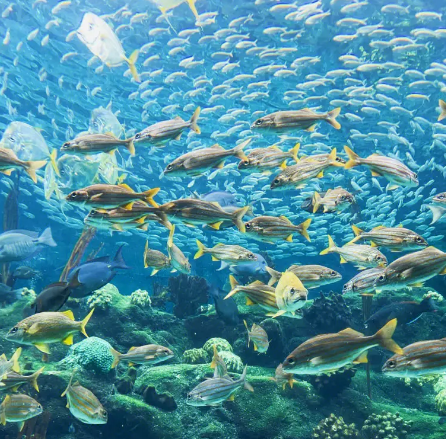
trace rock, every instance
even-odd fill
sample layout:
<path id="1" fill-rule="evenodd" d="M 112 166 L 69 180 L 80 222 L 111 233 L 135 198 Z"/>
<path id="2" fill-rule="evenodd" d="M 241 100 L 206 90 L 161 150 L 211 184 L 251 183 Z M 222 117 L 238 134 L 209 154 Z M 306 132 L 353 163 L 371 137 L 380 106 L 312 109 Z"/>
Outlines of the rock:
<path id="1" fill-rule="evenodd" d="M 167 394 L 158 394 L 154 386 L 148 386 L 143 393 L 143 398 L 146 403 L 150 405 L 161 409 L 165 411 L 173 411 L 177 409 L 177 405 L 174 399 L 171 395 Z"/>

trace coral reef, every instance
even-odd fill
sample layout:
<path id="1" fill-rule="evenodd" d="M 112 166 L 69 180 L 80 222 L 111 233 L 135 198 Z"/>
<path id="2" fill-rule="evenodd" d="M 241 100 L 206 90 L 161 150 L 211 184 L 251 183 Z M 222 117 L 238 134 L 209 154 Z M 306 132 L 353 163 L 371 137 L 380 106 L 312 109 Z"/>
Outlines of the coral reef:
<path id="1" fill-rule="evenodd" d="M 312 439 L 350 439 L 359 438 L 359 433 L 354 424 L 347 425 L 344 421 L 342 417 L 338 417 L 333 414 L 332 413 L 329 417 L 321 421 L 317 427 L 314 430 L 312 434 Z"/>
<path id="2" fill-rule="evenodd" d="M 222 359 L 225 363 L 229 372 L 233 372 L 240 373 L 243 371 L 243 363 L 240 357 L 236 355 L 232 352 L 226 351 L 220 351 L 219 354 Z"/>
<path id="3" fill-rule="evenodd" d="M 439 293 L 435 291 L 429 291 L 423 295 L 422 298 L 423 299 L 427 298 L 431 298 L 435 301 L 439 303 L 441 303 L 444 299 L 444 297 Z"/>
<path id="4" fill-rule="evenodd" d="M 411 428 L 411 422 L 406 422 L 398 413 L 394 414 L 387 412 L 383 412 L 381 415 L 373 414 L 365 421 L 361 431 L 361 436 L 365 439 L 405 439 L 407 436 Z"/>
<path id="5" fill-rule="evenodd" d="M 204 364 L 209 362 L 210 361 L 210 357 L 206 350 L 202 348 L 192 348 L 194 349 L 186 350 L 183 354 L 183 362 L 189 364 Z"/>
<path id="6" fill-rule="evenodd" d="M 208 293 L 209 289 L 206 279 L 196 276 L 191 276 L 184 274 L 180 274 L 179 276 L 169 278 L 168 287 L 170 295 L 170 299 L 174 304 L 173 312 L 176 317 L 183 318 L 190 316 L 196 315 L 201 305 L 206 305 L 208 302 Z"/>
<path id="7" fill-rule="evenodd" d="M 113 299 L 113 293 L 119 293 L 118 289 L 112 284 L 108 284 L 96 291 L 91 295 L 87 299 L 87 305 L 91 308 L 98 308 L 103 310 L 111 306 Z"/>
<path id="8" fill-rule="evenodd" d="M 151 305 L 151 299 L 149 294 L 146 290 L 138 289 L 131 294 L 130 299 L 131 304 L 139 306 L 143 308 L 152 306 Z"/>
<path id="9" fill-rule="evenodd" d="M 330 374 L 311 375 L 306 378 L 313 386 L 320 395 L 326 398 L 330 398 L 336 396 L 345 389 L 350 386 L 353 377 L 355 376 L 356 370 L 355 368 L 345 368 Z"/>
<path id="10" fill-rule="evenodd" d="M 234 350 L 233 349 L 231 345 L 227 340 L 220 338 L 211 338 L 204 344 L 203 348 L 211 357 L 213 354 L 213 346 L 215 345 L 216 348 L 218 352 L 223 351 L 231 352 Z"/>

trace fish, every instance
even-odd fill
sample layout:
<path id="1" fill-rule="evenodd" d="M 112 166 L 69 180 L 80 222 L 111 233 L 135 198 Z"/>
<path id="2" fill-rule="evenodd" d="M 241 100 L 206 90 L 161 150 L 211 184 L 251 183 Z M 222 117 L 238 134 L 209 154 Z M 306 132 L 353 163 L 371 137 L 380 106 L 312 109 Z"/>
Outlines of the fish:
<path id="1" fill-rule="evenodd" d="M 311 217 L 298 225 L 292 224 L 290 220 L 284 216 L 277 217 L 269 216 L 259 216 L 245 223 L 245 229 L 248 236 L 254 239 L 269 243 L 273 243 L 278 240 L 283 239 L 289 242 L 292 242 L 293 233 L 297 232 L 306 238 L 308 242 L 312 242 L 307 231 L 311 223 Z"/>
<path id="2" fill-rule="evenodd" d="M 118 119 L 115 115 L 111 110 L 111 101 L 108 106 L 105 108 L 101 106 L 92 110 L 90 119 L 89 124 L 89 133 L 112 133 L 116 138 L 120 138 L 123 133 L 124 129 Z"/>
<path id="3" fill-rule="evenodd" d="M 243 149 L 250 143 L 252 139 L 248 139 L 232 149 L 227 150 L 217 144 L 207 148 L 195 150 L 179 157 L 167 165 L 164 171 L 164 175 L 179 176 L 199 176 L 206 172 L 212 168 L 220 169 L 224 167 L 225 162 L 228 157 L 234 156 L 242 160 L 246 159 Z"/>
<path id="4" fill-rule="evenodd" d="M 366 240 L 370 241 L 372 247 L 383 247 L 387 248 L 393 252 L 397 252 L 409 250 L 417 250 L 428 246 L 427 241 L 417 233 L 402 227 L 391 228 L 382 226 L 375 227 L 370 232 L 365 232 L 353 224 L 352 228 L 356 238 L 349 242 L 353 243 L 359 241 Z"/>
<path id="5" fill-rule="evenodd" d="M 155 275 L 159 270 L 170 268 L 171 266 L 171 261 L 169 257 L 165 255 L 161 252 L 157 250 L 150 249 L 148 241 L 146 241 L 143 259 L 144 261 L 144 268 L 153 267 L 152 271 L 151 276 Z"/>
<path id="6" fill-rule="evenodd" d="M 298 143 L 288 151 L 284 152 L 277 146 L 272 146 L 265 148 L 261 148 L 255 149 L 249 152 L 246 157 L 246 160 L 241 160 L 238 165 L 238 169 L 243 170 L 249 170 L 250 172 L 259 171 L 266 171 L 280 167 L 283 169 L 286 167 L 286 163 L 288 159 L 292 159 L 297 163 L 299 160 L 297 155 L 300 147 L 300 143 Z"/>
<path id="7" fill-rule="evenodd" d="M 229 377 L 226 365 L 224 361 L 219 354 L 216 346 L 214 343 L 213 348 L 213 354 L 212 363 L 211 361 L 210 367 L 214 369 L 214 374 L 213 378 L 218 378 Z"/>
<path id="8" fill-rule="evenodd" d="M 299 278 L 305 288 L 312 289 L 339 281 L 342 277 L 338 272 L 329 268 L 319 265 L 292 265 L 284 272 L 290 272 Z M 267 267 L 266 270 L 271 277 L 268 283 L 271 286 L 278 282 L 282 276 L 282 273 L 271 268 Z"/>
<path id="9" fill-rule="evenodd" d="M 168 22 L 170 24 L 167 18 L 166 12 L 179 6 L 184 3 L 187 3 L 195 17 L 196 21 L 200 21 L 200 18 L 195 5 L 196 0 L 148 0 L 159 8 L 161 12 Z"/>
<path id="10" fill-rule="evenodd" d="M 439 121 L 443 120 L 446 116 L 446 103 L 444 100 L 440 99 L 439 101 L 439 105 L 441 112 L 439 116 L 438 117 L 437 121 Z"/>
<path id="11" fill-rule="evenodd" d="M 446 275 L 446 254 L 433 246 L 431 246 L 422 250 L 405 255 L 397 259 L 387 266 L 383 273 L 376 279 L 375 284 L 377 290 L 387 290 L 392 289 L 396 290 L 408 287 L 416 287 L 423 286 L 424 282 L 437 275 Z"/>
<path id="12" fill-rule="evenodd" d="M 299 189 L 303 189 L 312 178 L 322 178 L 324 175 L 324 171 L 329 170 L 334 167 L 344 167 L 343 163 L 336 157 L 336 148 L 333 148 L 330 154 L 324 155 L 323 159 L 318 159 L 312 160 L 311 156 L 304 160 L 301 159 L 297 164 L 287 167 L 281 171 L 278 175 L 274 177 L 270 185 L 271 190 L 283 190 L 292 187 Z"/>
<path id="13" fill-rule="evenodd" d="M 180 273 L 189 274 L 191 271 L 191 265 L 188 259 L 180 249 L 174 244 L 173 239 L 175 228 L 175 226 L 172 226 L 169 236 L 167 245 L 167 249 L 172 269 L 173 268 L 172 272 L 179 271 Z"/>
<path id="14" fill-rule="evenodd" d="M 402 378 L 418 378 L 437 375 L 444 374 L 446 370 L 446 338 L 436 340 L 428 340 L 414 343 L 404 347 L 403 351 L 396 354 L 386 361 L 382 368 L 383 373 L 390 376 Z"/>
<path id="15" fill-rule="evenodd" d="M 304 342 L 288 355 L 283 363 L 283 371 L 288 373 L 310 375 L 332 372 L 351 364 L 368 363 L 367 351 L 372 348 L 378 346 L 400 355 L 404 351 L 393 341 L 392 337 L 397 325 L 397 319 L 393 319 L 372 336 L 365 336 L 361 333 L 350 328 L 348 328 L 337 333 L 319 335 Z"/>
<path id="16" fill-rule="evenodd" d="M 43 160 L 33 161 L 24 161 L 19 159 L 16 155 L 13 150 L 2 147 L 0 147 L 0 172 L 6 175 L 10 176 L 13 170 L 19 169 L 23 169 L 29 176 L 36 185 L 37 183 L 37 176 L 36 171 L 41 168 L 45 166 L 47 162 Z"/>
<path id="17" fill-rule="evenodd" d="M 151 365 L 158 364 L 174 357 L 174 353 L 169 348 L 154 344 L 150 344 L 145 346 L 135 347 L 131 347 L 126 354 L 122 354 L 114 350 L 112 352 L 114 359 L 112 366 L 113 369 L 122 361 L 127 361 L 130 367 L 136 364 L 141 365 Z"/>
<path id="18" fill-rule="evenodd" d="M 206 224 L 218 231 L 223 221 L 231 221 L 237 227 L 240 232 L 245 233 L 245 226 L 242 219 L 249 210 L 249 206 L 238 209 L 230 213 L 224 211 L 220 206 L 210 202 L 194 199 L 179 199 L 159 206 L 160 211 L 166 215 L 171 221 L 180 221 L 184 224 L 190 227 Z"/>
<path id="19" fill-rule="evenodd" d="M 84 14 L 80 27 L 77 29 L 77 35 L 80 41 L 109 68 L 120 66 L 125 62 L 128 64 L 134 80 L 139 83 L 140 79 L 135 65 L 140 51 L 136 50 L 127 58 L 121 43 L 111 27 L 100 17 L 90 12 Z"/>
<path id="20" fill-rule="evenodd" d="M 14 393 L 18 390 L 21 385 L 25 384 L 29 384 L 39 393 L 38 379 L 41 374 L 45 368 L 43 367 L 31 375 L 27 376 L 20 375 L 20 373 L 12 371 L 6 374 L 6 377 L 3 377 L 3 379 L 0 379 L 0 392 L 12 390 Z"/>
<path id="21" fill-rule="evenodd" d="M 355 201 L 354 196 L 344 189 L 340 187 L 336 187 L 338 188 L 328 190 L 322 198 L 317 191 L 314 192 L 313 197 L 313 213 L 317 213 L 321 206 L 324 213 L 331 212 L 337 212 L 339 213 L 346 209 Z"/>
<path id="22" fill-rule="evenodd" d="M 112 133 L 107 133 L 105 134 L 84 134 L 64 143 L 61 148 L 61 152 L 88 155 L 102 153 L 114 153 L 119 147 L 124 146 L 133 157 L 135 154 L 135 147 L 133 138 L 121 140 Z"/>
<path id="23" fill-rule="evenodd" d="M 264 329 L 259 325 L 253 322 L 251 330 L 248 327 L 246 320 L 243 321 L 248 333 L 248 347 L 251 341 L 253 342 L 254 350 L 260 353 L 266 353 L 268 349 L 269 345 L 268 335 Z"/>
<path id="24" fill-rule="evenodd" d="M 280 363 L 275 370 L 275 375 L 271 380 L 275 381 L 278 385 L 282 387 L 282 390 L 285 390 L 287 383 L 291 389 L 296 381 L 295 379 L 294 381 L 294 375 L 291 373 L 287 373 L 283 371 L 283 367 L 282 363 Z"/>
<path id="25" fill-rule="evenodd" d="M 364 294 L 371 293 L 375 293 L 377 288 L 376 283 L 377 279 L 381 276 L 383 276 L 384 268 L 377 268 L 373 268 L 367 269 L 359 273 L 355 276 L 343 286 L 342 294 L 351 293 Z"/>
<path id="26" fill-rule="evenodd" d="M 335 253 L 339 254 L 341 264 L 349 262 L 355 265 L 357 268 L 362 269 L 373 267 L 385 267 L 387 264 L 387 259 L 385 255 L 381 253 L 378 249 L 367 245 L 360 245 L 348 243 L 341 247 L 337 247 L 334 241 L 330 235 L 328 235 L 328 247 L 319 253 L 321 255 L 325 255 L 331 253 Z"/>
<path id="27" fill-rule="evenodd" d="M 0 406 L 0 423 L 5 426 L 7 422 L 19 423 L 19 430 L 22 432 L 25 422 L 29 419 L 39 416 L 43 411 L 41 404 L 29 396 L 24 394 L 14 394 L 10 395 L 7 395 Z"/>
<path id="28" fill-rule="evenodd" d="M 431 224 L 434 224 L 443 217 L 446 212 L 446 192 L 442 192 L 434 196 L 432 200 L 434 204 L 432 205 L 427 205 L 427 207 L 431 210 L 432 214 L 432 219 Z"/>
<path id="29" fill-rule="evenodd" d="M 196 241 L 198 249 L 193 259 L 197 259 L 201 257 L 205 254 L 210 254 L 213 261 L 221 261 L 222 263 L 220 270 L 225 268 L 230 265 L 235 265 L 242 264 L 247 261 L 251 262 L 256 260 L 256 256 L 250 251 L 238 245 L 225 245 L 220 243 L 211 248 L 206 248 L 197 238 Z"/>
<path id="30" fill-rule="evenodd" d="M 266 274 L 267 272 L 268 265 L 266 261 L 262 255 L 257 253 L 254 253 L 257 259 L 253 262 L 230 266 L 229 269 L 231 273 L 237 276 L 242 276 L 251 277 L 262 276 Z"/>
<path id="31" fill-rule="evenodd" d="M 4 354 L 3 353 L 0 357 L 0 381 L 5 378 L 6 378 L 8 372 L 12 371 L 16 372 L 20 372 L 20 367 L 18 361 L 20 357 L 22 352 L 22 348 L 18 348 L 14 354 L 12 356 L 10 360 L 7 360 L 6 355 Z"/>
<path id="32" fill-rule="evenodd" d="M 49 227 L 44 230 L 39 237 L 37 233 L 24 230 L 12 230 L 5 232 L 0 235 L 0 262 L 5 262 L 22 261 L 35 255 L 45 247 L 56 247 L 57 245 L 52 237 L 51 228 Z"/>
<path id="33" fill-rule="evenodd" d="M 236 326 L 239 322 L 239 314 L 237 304 L 234 299 L 231 297 L 225 300 L 226 292 L 217 287 L 213 284 L 209 284 L 209 295 L 213 300 L 216 312 L 218 317 L 226 324 Z"/>
<path id="34" fill-rule="evenodd" d="M 258 119 L 251 125 L 251 129 L 264 129 L 276 132 L 288 132 L 302 129 L 312 132 L 319 121 L 324 121 L 328 123 L 336 129 L 340 129 L 342 127 L 336 119 L 340 113 L 341 109 L 340 107 L 325 113 L 316 113 L 307 107 L 301 110 L 281 111 L 269 114 Z"/>
<path id="35" fill-rule="evenodd" d="M 77 277 L 79 286 L 72 288 L 70 297 L 75 298 L 83 298 L 107 284 L 114 278 L 118 269 L 131 269 L 126 264 L 123 258 L 122 253 L 123 244 L 117 251 L 113 260 L 111 260 L 109 256 L 99 257 L 91 260 L 74 268 L 68 275 L 68 280 L 71 284 L 72 279 Z"/>
<path id="36" fill-rule="evenodd" d="M 135 134 L 133 140 L 137 145 L 146 146 L 151 146 L 164 147 L 168 141 L 175 139 L 179 141 L 184 130 L 189 128 L 197 134 L 201 134 L 201 131 L 197 123 L 201 110 L 198 106 L 193 115 L 189 121 L 185 121 L 179 116 L 174 119 L 156 123 Z"/>
<path id="37" fill-rule="evenodd" d="M 61 397 L 67 396 L 67 406 L 73 416 L 81 422 L 86 424 L 95 425 L 106 424 L 108 420 L 108 413 L 94 394 L 89 390 L 81 385 L 78 381 L 74 383 L 72 382 L 76 371 L 74 371 L 67 386 L 66 390 L 62 393 Z"/>
<path id="38" fill-rule="evenodd" d="M 297 276 L 291 272 L 284 272 L 282 275 L 275 289 L 276 303 L 279 309 L 279 311 L 272 317 L 274 318 L 284 314 L 290 313 L 294 316 L 295 311 L 301 308 L 305 305 L 308 295 L 308 291 Z"/>
<path id="39" fill-rule="evenodd" d="M 40 271 L 39 271 L 27 266 L 19 266 L 14 270 L 13 274 L 13 278 L 18 279 L 22 279 L 26 280 L 34 278 L 39 276 L 40 275 Z"/>
<path id="40" fill-rule="evenodd" d="M 76 272 L 69 282 L 57 282 L 46 286 L 36 298 L 30 308 L 37 314 L 38 313 L 52 311 L 54 312 L 59 311 L 69 298 L 72 290 L 80 286 L 81 284 L 78 279 L 79 272 Z"/>
<path id="41" fill-rule="evenodd" d="M 420 318 L 423 313 L 429 312 L 436 313 L 438 310 L 431 296 L 428 296 L 419 303 L 414 301 L 394 302 L 381 308 L 370 316 L 365 323 L 366 327 L 370 327 L 374 328 L 382 326 L 394 318 L 397 318 L 399 325 L 411 324 Z"/>
<path id="42" fill-rule="evenodd" d="M 343 147 L 349 159 L 343 168 L 350 169 L 357 166 L 364 165 L 369 168 L 373 177 L 383 177 L 390 182 L 389 190 L 397 189 L 399 186 L 410 187 L 415 187 L 419 185 L 418 177 L 416 173 L 412 171 L 405 165 L 397 159 L 392 158 L 377 154 L 373 154 L 366 158 L 361 158 L 347 146 Z"/>
<path id="43" fill-rule="evenodd" d="M 8 331 L 5 339 L 24 345 L 32 345 L 42 352 L 47 354 L 51 353 L 48 344 L 60 342 L 67 345 L 73 345 L 73 334 L 80 332 L 86 337 L 88 337 L 85 328 L 95 309 L 92 309 L 86 317 L 81 321 L 75 321 L 74 316 L 71 310 L 63 312 L 44 312 L 30 316 L 21 321 Z"/>
<path id="44" fill-rule="evenodd" d="M 220 406 L 225 400 L 233 400 L 233 394 L 242 386 L 247 390 L 253 392 L 254 390 L 250 384 L 246 381 L 247 367 L 246 365 L 241 376 L 238 380 L 233 380 L 229 377 L 215 378 L 208 379 L 195 387 L 192 391 L 188 393 L 186 402 L 188 405 L 200 407 L 205 406 Z"/>
<path id="45" fill-rule="evenodd" d="M 66 200 L 71 203 L 82 204 L 96 208 L 115 208 L 122 207 L 130 211 L 136 200 L 149 202 L 153 207 L 158 207 L 158 204 L 154 201 L 153 197 L 159 192 L 160 188 L 149 189 L 149 190 L 139 193 L 135 192 L 126 184 L 113 185 L 111 184 L 96 184 L 71 192 L 66 198 Z"/>

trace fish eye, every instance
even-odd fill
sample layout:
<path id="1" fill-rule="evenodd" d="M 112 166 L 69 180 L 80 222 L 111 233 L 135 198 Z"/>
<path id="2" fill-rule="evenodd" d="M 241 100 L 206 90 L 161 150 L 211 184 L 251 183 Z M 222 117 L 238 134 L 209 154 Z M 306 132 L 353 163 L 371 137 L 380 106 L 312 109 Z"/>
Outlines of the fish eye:
<path id="1" fill-rule="evenodd" d="M 10 330 L 10 334 L 14 334 L 18 331 L 18 327 L 14 327 Z"/>
<path id="2" fill-rule="evenodd" d="M 42 405 L 40 404 L 38 404 L 37 409 L 39 410 L 43 410 Z"/>
<path id="3" fill-rule="evenodd" d="M 242 160 L 242 164 L 246 166 L 250 165 L 249 164 L 249 161 L 248 160 L 244 160 L 243 162 Z"/>
<path id="4" fill-rule="evenodd" d="M 380 275 L 378 278 L 378 281 L 382 281 L 381 282 L 385 280 L 385 276 L 384 275 Z"/>
<path id="5" fill-rule="evenodd" d="M 135 139 L 137 140 L 141 138 L 142 137 L 140 133 L 138 133 L 135 135 Z"/>
<path id="6" fill-rule="evenodd" d="M 337 274 L 337 272 L 333 270 L 330 272 L 331 277 L 332 276 L 336 276 Z"/>
<path id="7" fill-rule="evenodd" d="M 280 180 L 278 179 L 276 179 L 272 182 L 277 185 L 278 184 L 280 183 Z"/>
<path id="8" fill-rule="evenodd" d="M 166 169 L 168 170 L 172 170 L 173 169 L 173 165 L 171 164 L 169 165 L 168 165 Z"/>
<path id="9" fill-rule="evenodd" d="M 395 368 L 396 366 L 396 361 L 392 360 L 390 360 L 388 361 L 386 366 L 391 369 Z"/>
<path id="10" fill-rule="evenodd" d="M 69 197 L 71 199 L 76 199 L 78 197 L 78 193 L 74 192 L 70 194 Z"/>
<path id="11" fill-rule="evenodd" d="M 263 121 L 262 119 L 259 119 L 255 121 L 255 125 L 258 126 L 262 125 Z"/>
<path id="12" fill-rule="evenodd" d="M 297 292 L 296 291 L 294 287 L 290 289 L 290 294 L 293 295 Z"/>
<path id="13" fill-rule="evenodd" d="M 440 195 L 436 198 L 440 199 L 444 199 L 446 197 L 443 195 L 444 194 Z"/>
<path id="14" fill-rule="evenodd" d="M 416 173 L 414 173 L 413 176 L 416 180 L 418 177 Z"/>
<path id="15" fill-rule="evenodd" d="M 379 262 L 380 261 L 384 259 L 382 257 L 378 255 L 376 258 Z"/>
<path id="16" fill-rule="evenodd" d="M 296 361 L 292 358 L 289 358 L 288 360 L 288 364 L 294 364 L 295 362 Z"/>
<path id="17" fill-rule="evenodd" d="M 64 144 L 63 142 L 62 148 L 66 148 L 70 146 L 70 142 L 65 142 Z"/>
<path id="18" fill-rule="evenodd" d="M 423 238 L 419 236 L 417 238 L 416 236 L 416 241 L 420 243 L 423 242 Z"/>
<path id="19" fill-rule="evenodd" d="M 253 254 L 249 254 L 248 257 L 250 259 L 254 259 L 255 257 Z"/>
<path id="20" fill-rule="evenodd" d="M 248 222 L 247 224 L 246 222 L 245 227 L 247 230 L 251 229 L 251 226 Z"/>
<path id="21" fill-rule="evenodd" d="M 12 136 L 11 135 L 8 139 L 12 142 L 15 142 L 15 138 Z"/>

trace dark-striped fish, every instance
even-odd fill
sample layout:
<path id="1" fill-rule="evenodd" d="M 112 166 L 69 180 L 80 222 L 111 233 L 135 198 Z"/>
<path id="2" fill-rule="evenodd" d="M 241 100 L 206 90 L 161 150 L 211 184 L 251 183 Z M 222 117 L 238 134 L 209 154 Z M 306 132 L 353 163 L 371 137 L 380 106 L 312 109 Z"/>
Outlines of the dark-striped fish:
<path id="1" fill-rule="evenodd" d="M 339 281 L 342 277 L 338 272 L 326 267 L 318 265 L 292 265 L 285 271 L 295 274 L 303 284 L 305 288 L 310 289 L 316 288 Z M 274 285 L 282 277 L 282 273 L 271 268 L 267 267 L 266 270 L 270 274 L 271 278 L 268 285 Z"/>
<path id="2" fill-rule="evenodd" d="M 340 213 L 351 205 L 355 200 L 354 196 L 344 189 L 340 187 L 336 187 L 338 188 L 328 190 L 322 198 L 316 190 L 313 195 L 313 213 L 316 213 L 322 206 L 323 213 L 332 212 L 336 212 Z"/>
<path id="3" fill-rule="evenodd" d="M 342 293 L 344 294 L 349 293 L 355 293 L 359 294 L 374 293 L 376 290 L 376 282 L 379 277 L 383 275 L 384 272 L 384 268 L 372 268 L 363 271 L 359 273 L 344 285 Z"/>
<path id="4" fill-rule="evenodd" d="M 319 335 L 306 341 L 296 348 L 285 360 L 283 364 L 283 370 L 287 372 L 310 375 L 331 372 L 353 363 L 368 363 L 367 351 L 373 347 L 380 346 L 395 353 L 401 354 L 403 351 L 391 338 L 396 328 L 397 320 L 395 319 L 388 323 L 375 334 L 371 336 L 365 336 L 361 333 L 349 328 L 339 332 L 339 333 Z"/>
<path id="5" fill-rule="evenodd" d="M 169 236 L 167 244 L 167 249 L 171 266 L 173 268 L 172 272 L 178 271 L 185 274 L 189 274 L 191 270 L 191 265 L 188 259 L 180 249 L 174 244 L 173 239 L 175 228 L 175 226 L 172 226 Z"/>
<path id="6" fill-rule="evenodd" d="M 61 148 L 61 152 L 87 155 L 101 153 L 113 153 L 118 148 L 122 146 L 126 148 L 131 155 L 135 155 L 135 149 L 133 141 L 133 138 L 123 140 L 119 139 L 112 133 L 108 133 L 104 134 L 84 134 L 70 141 L 65 142 Z"/>
<path id="7" fill-rule="evenodd" d="M 254 350 L 260 353 L 266 353 L 269 347 L 269 343 L 268 336 L 266 332 L 261 326 L 254 323 L 252 325 L 251 330 L 249 329 L 246 321 L 244 319 L 244 324 L 247 330 L 248 334 L 248 348 L 251 341 L 253 342 Z"/>
<path id="8" fill-rule="evenodd" d="M 19 430 L 22 431 L 25 421 L 40 415 L 43 411 L 41 404 L 34 399 L 24 394 L 10 394 L 12 395 L 7 395 L 0 406 L 0 423 L 5 426 L 7 422 L 19 423 Z"/>
<path id="9" fill-rule="evenodd" d="M 26 171 L 34 183 L 37 183 L 37 178 L 36 171 L 46 165 L 47 161 L 23 161 L 18 158 L 12 149 L 0 147 L 0 172 L 6 175 L 11 175 L 12 171 L 16 169 L 22 169 Z"/>
<path id="10" fill-rule="evenodd" d="M 269 171 L 276 168 L 281 167 L 282 169 L 286 168 L 286 163 L 288 159 L 292 159 L 296 162 L 300 161 L 297 156 L 300 146 L 299 142 L 292 148 L 284 153 L 278 146 L 272 146 L 265 148 L 260 148 L 250 151 L 245 160 L 239 161 L 238 169 L 242 170 L 246 170 L 254 172 L 261 171 Z"/>
<path id="11" fill-rule="evenodd" d="M 336 108 L 326 113 L 316 113 L 312 110 L 308 108 L 299 110 L 283 111 L 275 112 L 258 119 L 251 125 L 251 129 L 264 129 L 271 130 L 275 132 L 286 132 L 303 129 L 312 132 L 319 121 L 324 121 L 328 123 L 336 129 L 340 129 L 341 125 L 337 122 L 336 117 L 340 114 L 341 108 Z"/>
<path id="12" fill-rule="evenodd" d="M 227 367 L 224 361 L 220 355 L 219 354 L 216 345 L 213 345 L 213 358 L 210 367 L 214 369 L 214 378 L 220 378 L 227 377 L 228 375 Z"/>
<path id="13" fill-rule="evenodd" d="M 402 289 L 408 287 L 416 287 L 423 286 L 424 282 L 437 275 L 446 275 L 446 253 L 443 252 L 432 246 L 419 251 L 405 255 L 392 262 L 376 280 L 375 285 L 378 290 L 385 290 Z"/>
<path id="14" fill-rule="evenodd" d="M 416 378 L 441 374 L 446 373 L 446 339 L 430 340 L 413 343 L 405 347 L 401 353 L 398 353 L 387 360 L 382 369 L 385 374 L 396 377 L 407 378 Z"/>
<path id="15" fill-rule="evenodd" d="M 259 216 L 245 223 L 245 229 L 247 234 L 254 239 L 272 244 L 277 240 L 283 239 L 289 242 L 292 242 L 293 233 L 297 232 L 303 236 L 309 241 L 311 242 L 311 240 L 307 230 L 311 223 L 311 217 L 298 225 L 294 225 L 289 219 L 284 216 L 277 217 L 269 216 Z"/>
<path id="16" fill-rule="evenodd" d="M 382 226 L 375 227 L 370 232 L 365 232 L 353 224 L 352 228 L 356 238 L 349 242 L 353 243 L 359 241 L 367 240 L 371 242 L 371 247 L 385 247 L 394 252 L 398 252 L 408 250 L 415 250 L 429 246 L 425 239 L 416 233 L 408 229 L 402 227 L 390 228 Z"/>
<path id="17" fill-rule="evenodd" d="M 252 387 L 246 380 L 247 367 L 246 365 L 239 380 L 233 380 L 227 376 L 225 377 L 207 379 L 207 380 L 201 383 L 188 393 L 186 404 L 193 406 L 219 406 L 225 401 L 234 399 L 233 394 L 242 386 L 247 390 L 252 392 L 254 391 Z"/>
<path id="18" fill-rule="evenodd" d="M 122 354 L 114 350 L 112 352 L 114 359 L 112 366 L 113 369 L 122 361 L 128 361 L 130 367 L 136 364 L 143 365 L 154 365 L 165 361 L 173 357 L 174 353 L 169 348 L 154 344 L 150 344 L 145 346 L 135 347 L 131 347 L 126 354 Z"/>
<path id="19" fill-rule="evenodd" d="M 245 262 L 252 262 L 258 260 L 254 253 L 238 245 L 225 245 L 220 243 L 216 245 L 212 248 L 206 248 L 197 238 L 196 242 L 199 250 L 195 253 L 194 259 L 198 259 L 205 254 L 210 254 L 213 261 L 221 261 L 227 263 L 226 265 L 222 265 L 223 268 L 230 264 L 231 265 L 237 264 Z"/>
<path id="20" fill-rule="evenodd" d="M 197 122 L 201 109 L 198 107 L 189 121 L 185 121 L 179 116 L 171 120 L 156 123 L 146 128 L 134 136 L 134 142 L 141 145 L 150 146 L 164 147 L 167 142 L 173 139 L 180 140 L 183 131 L 189 128 L 197 134 L 201 134 L 201 131 L 197 124 Z"/>
<path id="21" fill-rule="evenodd" d="M 341 264 L 349 262 L 356 266 L 357 268 L 362 269 L 369 267 L 385 267 L 387 264 L 387 259 L 385 255 L 381 253 L 378 249 L 367 245 L 357 245 L 348 243 L 342 247 L 337 247 L 331 236 L 328 234 L 328 247 L 324 250 L 320 252 L 320 255 L 325 255 L 331 253 L 335 253 L 339 254 Z"/>
<path id="22" fill-rule="evenodd" d="M 74 417 L 83 423 L 93 425 L 102 424 L 106 424 L 108 420 L 108 414 L 96 396 L 91 391 L 80 385 L 79 381 L 72 383 L 75 373 L 73 372 L 67 387 L 65 391 L 62 393 L 61 397 L 67 396 L 67 406 Z"/>
<path id="23" fill-rule="evenodd" d="M 15 372 L 10 372 L 2 379 L 0 379 L 0 392 L 5 391 L 11 390 L 15 393 L 21 385 L 28 383 L 38 392 L 39 392 L 38 382 L 38 378 L 45 368 L 43 367 L 31 375 L 27 376 L 24 376 L 19 373 Z"/>
<path id="24" fill-rule="evenodd" d="M 144 268 L 153 267 L 152 271 L 151 276 L 155 275 L 159 270 L 170 268 L 171 266 L 171 261 L 168 256 L 157 250 L 150 249 L 148 245 L 148 240 L 145 245 L 144 256 Z"/>
<path id="25" fill-rule="evenodd" d="M 20 372 L 20 367 L 18 361 L 20 357 L 22 352 L 22 348 L 18 348 L 12 356 L 10 360 L 7 360 L 6 354 L 2 354 L 0 357 L 0 379 L 5 378 L 10 371 L 19 372 Z"/>
<path id="26" fill-rule="evenodd" d="M 357 166 L 364 165 L 368 167 L 374 177 L 383 177 L 388 180 L 391 184 L 388 188 L 390 190 L 395 189 L 400 186 L 415 187 L 419 185 L 417 174 L 410 170 L 408 167 L 398 160 L 390 157 L 373 154 L 366 158 L 361 158 L 346 145 L 344 149 L 350 160 L 345 165 L 345 169 L 349 169 Z"/>
<path id="27" fill-rule="evenodd" d="M 275 377 L 271 378 L 271 380 L 275 381 L 278 385 L 282 387 L 282 390 L 285 390 L 287 384 L 289 384 L 290 388 L 293 388 L 293 384 L 297 381 L 294 380 L 294 376 L 292 373 L 288 373 L 284 372 L 282 363 L 280 363 L 277 367 L 275 371 Z"/>

